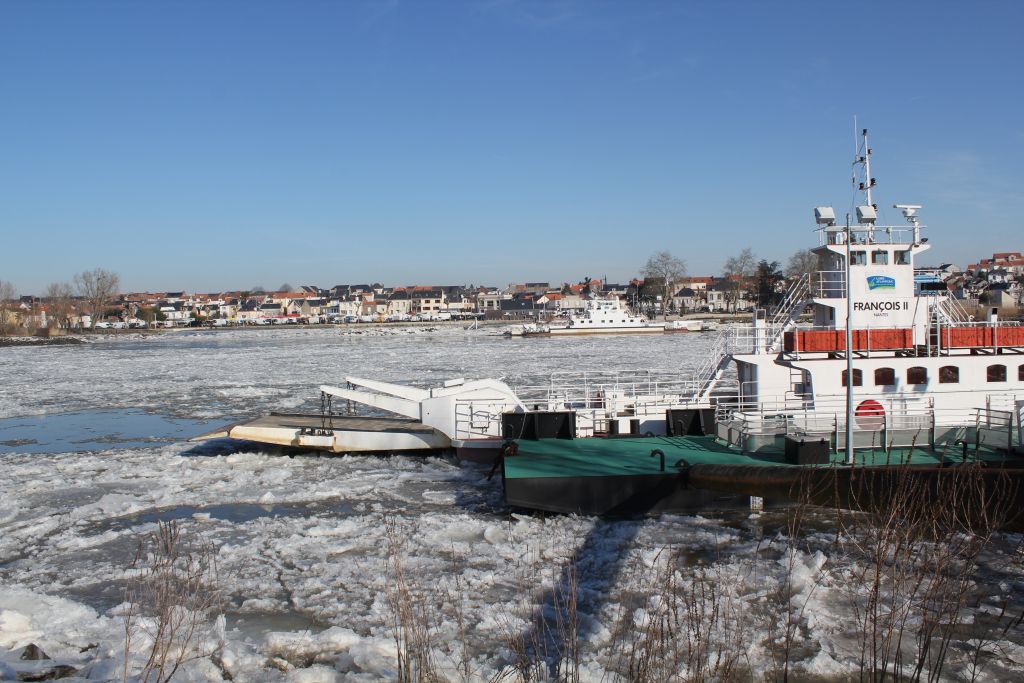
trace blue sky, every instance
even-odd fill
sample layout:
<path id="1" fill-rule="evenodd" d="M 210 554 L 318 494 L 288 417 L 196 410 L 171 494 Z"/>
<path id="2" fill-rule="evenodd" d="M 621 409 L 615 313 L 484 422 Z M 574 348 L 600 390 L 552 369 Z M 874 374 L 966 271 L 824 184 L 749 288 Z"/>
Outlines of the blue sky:
<path id="1" fill-rule="evenodd" d="M 667 249 L 686 261 L 691 274 L 718 274 L 725 259 L 748 245 L 760 257 L 784 262 L 793 251 L 813 244 L 811 207 L 832 203 L 841 214 L 852 206 L 853 115 L 871 131 L 878 204 L 921 203 L 933 246 L 930 261 L 968 262 L 996 251 L 1024 249 L 1024 39 L 1024 2 L 521 2 L 514 0 L 386 2 L 9 2 L 0 3 L 0 230 L 3 240 L 0 276 L 28 294 L 94 266 L 118 271 L 126 290 L 199 290 L 358 282 L 458 284 L 635 276 L 652 251 Z"/>

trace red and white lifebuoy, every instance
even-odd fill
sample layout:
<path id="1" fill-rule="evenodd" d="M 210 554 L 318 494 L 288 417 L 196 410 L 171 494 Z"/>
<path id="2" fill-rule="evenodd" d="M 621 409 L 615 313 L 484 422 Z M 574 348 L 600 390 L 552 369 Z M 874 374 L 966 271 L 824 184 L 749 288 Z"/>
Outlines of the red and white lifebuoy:
<path id="1" fill-rule="evenodd" d="M 879 401 L 872 399 L 867 399 L 858 404 L 854 411 L 855 421 L 860 429 L 874 431 L 881 430 L 885 423 L 885 411 L 883 406 Z"/>

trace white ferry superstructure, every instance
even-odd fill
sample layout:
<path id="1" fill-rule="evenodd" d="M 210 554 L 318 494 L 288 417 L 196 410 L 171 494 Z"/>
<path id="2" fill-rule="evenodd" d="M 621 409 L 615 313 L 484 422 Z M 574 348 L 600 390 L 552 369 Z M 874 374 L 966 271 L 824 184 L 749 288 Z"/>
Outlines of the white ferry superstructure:
<path id="1" fill-rule="evenodd" d="M 587 300 L 585 309 L 580 313 L 572 313 L 565 322 L 553 322 L 523 325 L 517 332 L 512 332 L 512 336 L 552 336 L 606 334 L 659 333 L 666 332 L 666 324 L 652 322 L 642 315 L 634 313 L 617 298 L 608 298 L 594 297 Z"/>

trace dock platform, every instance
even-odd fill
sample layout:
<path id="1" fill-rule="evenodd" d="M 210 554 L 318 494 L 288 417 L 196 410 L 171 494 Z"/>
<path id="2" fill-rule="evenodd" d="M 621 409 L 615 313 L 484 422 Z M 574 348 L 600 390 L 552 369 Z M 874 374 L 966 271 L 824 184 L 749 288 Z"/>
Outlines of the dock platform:
<path id="1" fill-rule="evenodd" d="M 269 415 L 225 426 L 195 437 L 190 441 L 200 441 L 218 438 L 227 438 L 260 442 L 274 445 L 323 450 L 339 453 L 360 453 L 438 450 L 450 448 L 450 440 L 443 434 L 419 421 L 407 418 L 324 415 L 317 413 L 286 413 L 274 412 Z"/>

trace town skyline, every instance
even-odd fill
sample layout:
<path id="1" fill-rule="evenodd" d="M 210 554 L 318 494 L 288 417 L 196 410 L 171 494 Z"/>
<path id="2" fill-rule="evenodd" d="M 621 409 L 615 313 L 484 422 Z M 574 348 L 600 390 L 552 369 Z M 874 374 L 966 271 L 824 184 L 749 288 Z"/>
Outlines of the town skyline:
<path id="1" fill-rule="evenodd" d="M 814 282 L 817 257 L 808 251 L 794 253 L 784 271 L 778 262 L 756 261 L 750 249 L 728 260 L 727 272 L 720 276 L 687 275 L 683 265 L 668 252 L 654 253 L 645 266 L 643 277 L 616 284 L 601 278 L 585 277 L 576 283 L 540 281 L 511 283 L 503 287 L 485 284 L 388 286 L 381 283 L 337 284 L 330 287 L 284 283 L 273 291 L 260 287 L 212 292 L 180 290 L 147 292 L 123 290 L 117 274 L 100 268 L 76 274 L 71 283 L 51 283 L 44 296 L 16 296 L 11 284 L 0 280 L 0 330 L 85 329 L 95 325 L 131 327 L 160 326 L 172 327 L 219 323 L 235 325 L 285 323 L 404 322 L 470 319 L 506 320 L 578 313 L 594 298 L 620 299 L 628 308 L 651 316 L 693 313 L 740 313 L 778 305 L 788 291 Z M 1020 252 L 997 252 L 962 269 L 954 264 L 914 267 L 913 288 L 947 292 L 975 311 L 996 309 L 1002 314 L 1020 314 L 1024 292 L 1024 255 Z"/>

